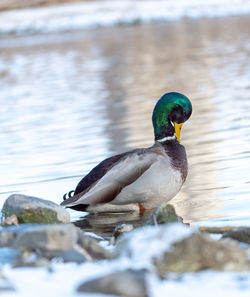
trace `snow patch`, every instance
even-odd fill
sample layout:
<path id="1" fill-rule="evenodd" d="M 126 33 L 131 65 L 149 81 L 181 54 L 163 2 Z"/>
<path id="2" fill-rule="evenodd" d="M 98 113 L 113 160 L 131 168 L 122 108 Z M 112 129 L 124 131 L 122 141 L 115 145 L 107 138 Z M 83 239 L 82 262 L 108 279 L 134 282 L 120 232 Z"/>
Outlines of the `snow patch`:
<path id="1" fill-rule="evenodd" d="M 194 229 L 179 223 L 175 223 L 171 224 L 163 225 L 156 226 L 148 226 L 141 228 L 136 229 L 128 233 L 125 233 L 122 238 L 118 241 L 116 249 L 118 253 L 121 248 L 121 252 L 120 256 L 124 258 L 129 258 L 134 268 L 138 269 L 141 268 L 152 268 L 152 259 L 161 257 L 162 254 L 167 251 L 170 251 L 173 244 L 182 240 L 190 236 L 195 232 Z"/>

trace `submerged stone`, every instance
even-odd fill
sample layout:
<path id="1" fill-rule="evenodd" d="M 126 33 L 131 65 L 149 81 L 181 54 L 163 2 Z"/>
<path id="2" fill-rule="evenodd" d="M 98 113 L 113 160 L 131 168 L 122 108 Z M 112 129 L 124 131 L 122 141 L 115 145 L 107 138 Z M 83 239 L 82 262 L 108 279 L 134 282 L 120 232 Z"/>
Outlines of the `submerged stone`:
<path id="1" fill-rule="evenodd" d="M 70 222 L 70 216 L 68 212 L 61 206 L 51 201 L 29 196 L 17 194 L 13 194 L 5 202 L 2 209 L 3 219 L 6 219 L 14 215 L 17 217 L 19 224 L 26 223 L 41 223 L 45 224 L 66 223 Z"/>
<path id="2" fill-rule="evenodd" d="M 182 218 L 178 216 L 177 215 L 174 206 L 173 206 L 170 204 L 165 204 L 167 205 L 162 205 L 157 208 L 152 214 L 148 220 L 146 224 L 147 225 L 151 225 L 164 224 L 178 222 L 182 222 Z"/>
<path id="3" fill-rule="evenodd" d="M 215 234 L 223 234 L 227 232 L 234 231 L 239 229 L 239 227 L 229 226 L 224 226 L 220 227 L 212 226 L 213 227 L 207 226 L 202 226 L 198 229 L 202 232 L 205 232 Z"/>
<path id="4" fill-rule="evenodd" d="M 146 277 L 146 270 L 127 270 L 120 272 L 116 272 L 103 277 L 98 278 L 84 283 L 78 287 L 77 291 L 83 293 L 97 293 L 113 295 L 119 296 L 130 297 L 145 297 L 149 296 L 147 292 Z"/>
<path id="5" fill-rule="evenodd" d="M 250 244 L 250 228 L 246 227 L 242 227 L 237 230 L 230 231 L 225 233 L 223 236 L 223 238 L 231 238 L 237 240 L 237 241 Z"/>
<path id="6" fill-rule="evenodd" d="M 112 245 L 115 244 L 116 241 L 119 236 L 127 232 L 129 232 L 133 230 L 134 228 L 132 224 L 122 224 L 117 226 L 116 226 L 113 232 L 112 236 L 110 240 L 110 244 Z"/>

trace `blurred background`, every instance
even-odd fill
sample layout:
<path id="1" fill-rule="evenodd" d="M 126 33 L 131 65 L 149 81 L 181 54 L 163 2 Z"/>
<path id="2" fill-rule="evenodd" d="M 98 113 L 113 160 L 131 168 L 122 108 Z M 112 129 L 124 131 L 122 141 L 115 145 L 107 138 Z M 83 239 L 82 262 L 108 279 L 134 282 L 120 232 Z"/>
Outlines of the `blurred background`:
<path id="1" fill-rule="evenodd" d="M 193 115 L 182 129 L 182 143 L 186 147 L 189 164 L 189 175 L 184 187 L 172 202 L 186 222 L 208 222 L 215 223 L 229 221 L 245 225 L 250 223 L 250 59 L 250 2 L 241 0 L 230 1 L 200 0 L 159 1 L 135 0 L 108 1 L 14 0 L 0 0 L 0 205 L 10 194 L 18 192 L 60 202 L 64 193 L 74 189 L 80 179 L 92 168 L 106 157 L 137 147 L 152 146 L 153 138 L 151 115 L 156 101 L 166 92 L 177 91 L 187 95 L 193 103 Z"/>

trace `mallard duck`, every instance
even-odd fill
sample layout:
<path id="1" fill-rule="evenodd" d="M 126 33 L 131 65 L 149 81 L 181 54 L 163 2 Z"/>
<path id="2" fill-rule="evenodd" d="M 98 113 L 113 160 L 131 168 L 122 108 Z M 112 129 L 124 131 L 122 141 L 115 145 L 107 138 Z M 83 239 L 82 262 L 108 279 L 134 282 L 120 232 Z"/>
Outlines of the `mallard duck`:
<path id="1" fill-rule="evenodd" d="M 170 200 L 178 193 L 186 179 L 187 173 L 187 161 L 185 149 L 180 143 L 180 134 L 183 123 L 188 120 L 192 112 L 192 106 L 190 100 L 185 96 L 176 92 L 170 92 L 162 96 L 158 101 L 153 111 L 152 119 L 154 130 L 155 142 L 150 148 L 142 148 L 136 149 L 107 158 L 90 171 L 79 183 L 74 191 L 72 191 L 68 194 L 68 198 L 64 195 L 64 201 L 60 204 L 75 210 L 93 212 L 118 212 L 151 210 Z"/>

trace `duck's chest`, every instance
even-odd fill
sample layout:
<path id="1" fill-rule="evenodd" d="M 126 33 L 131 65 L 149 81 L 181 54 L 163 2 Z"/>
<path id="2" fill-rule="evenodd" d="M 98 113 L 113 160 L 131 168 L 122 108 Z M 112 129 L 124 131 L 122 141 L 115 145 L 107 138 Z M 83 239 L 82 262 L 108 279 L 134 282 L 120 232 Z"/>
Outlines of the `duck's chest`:
<path id="1" fill-rule="evenodd" d="M 114 202 L 123 203 L 130 203 L 137 202 L 142 204 L 146 208 L 152 208 L 156 207 L 161 204 L 170 200 L 177 194 L 181 187 L 183 183 L 182 175 L 181 171 L 174 167 L 171 162 L 169 157 L 159 156 L 158 160 L 143 174 L 136 181 L 130 185 L 124 188 L 121 192 L 116 198 Z"/>

